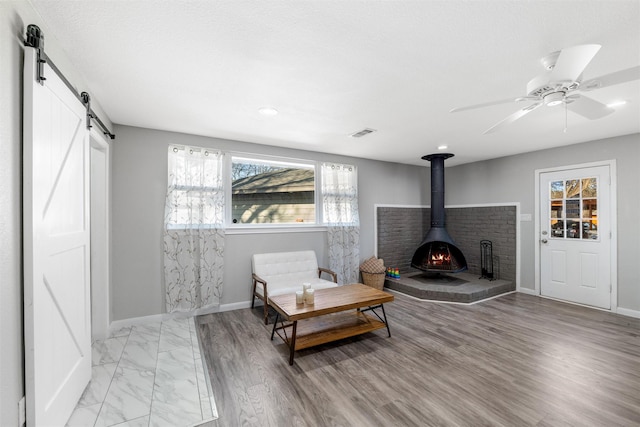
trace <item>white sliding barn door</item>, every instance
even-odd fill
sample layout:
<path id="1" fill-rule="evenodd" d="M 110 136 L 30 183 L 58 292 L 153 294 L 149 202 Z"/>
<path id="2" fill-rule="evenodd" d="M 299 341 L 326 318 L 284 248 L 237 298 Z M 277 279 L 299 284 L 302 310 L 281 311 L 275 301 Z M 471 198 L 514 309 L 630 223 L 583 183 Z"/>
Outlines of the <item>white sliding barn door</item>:
<path id="1" fill-rule="evenodd" d="M 25 385 L 28 426 L 64 426 L 91 377 L 90 263 L 90 232 L 89 133 L 85 124 L 86 109 L 50 68 L 45 65 L 46 84 L 40 85 L 36 79 L 36 55 L 34 49 L 26 48 L 25 53 L 24 76 L 24 168 L 23 172 L 24 258 Z"/>

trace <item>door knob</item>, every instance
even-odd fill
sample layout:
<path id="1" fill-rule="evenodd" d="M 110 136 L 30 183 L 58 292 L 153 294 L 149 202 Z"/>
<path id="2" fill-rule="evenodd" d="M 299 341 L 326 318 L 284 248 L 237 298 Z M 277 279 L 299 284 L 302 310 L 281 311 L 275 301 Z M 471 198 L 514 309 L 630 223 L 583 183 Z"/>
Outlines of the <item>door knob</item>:
<path id="1" fill-rule="evenodd" d="M 547 243 L 549 241 L 546 239 L 541 239 L 542 244 L 543 243 Z"/>

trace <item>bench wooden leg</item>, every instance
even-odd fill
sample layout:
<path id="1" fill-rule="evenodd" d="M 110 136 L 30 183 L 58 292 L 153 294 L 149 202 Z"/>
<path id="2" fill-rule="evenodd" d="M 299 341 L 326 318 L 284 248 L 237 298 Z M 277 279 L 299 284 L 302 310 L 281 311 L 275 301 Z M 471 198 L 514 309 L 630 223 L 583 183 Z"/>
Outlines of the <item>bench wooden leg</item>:
<path id="1" fill-rule="evenodd" d="M 268 323 L 268 308 L 267 299 L 265 296 L 264 301 L 264 324 L 267 325 Z"/>
<path id="2" fill-rule="evenodd" d="M 256 282 L 257 281 L 253 280 L 252 299 L 251 307 L 253 310 L 255 302 L 256 288 Z"/>

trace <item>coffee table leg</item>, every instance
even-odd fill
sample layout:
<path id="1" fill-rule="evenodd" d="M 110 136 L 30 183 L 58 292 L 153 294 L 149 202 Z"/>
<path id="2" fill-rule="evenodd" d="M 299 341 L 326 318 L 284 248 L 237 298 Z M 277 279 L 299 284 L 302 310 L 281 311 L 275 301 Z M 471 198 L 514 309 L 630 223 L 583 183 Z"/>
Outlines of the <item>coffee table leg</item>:
<path id="1" fill-rule="evenodd" d="M 293 321 L 292 331 L 292 335 L 290 341 L 290 351 L 289 364 L 293 366 L 294 355 L 295 349 L 296 335 L 297 325 L 297 321 Z"/>
<path id="2" fill-rule="evenodd" d="M 273 340 L 275 332 L 279 318 L 279 314 L 280 313 L 276 312 L 276 317 L 274 323 L 273 330 L 272 328 L 271 340 Z"/>
<path id="3" fill-rule="evenodd" d="M 391 337 L 389 326 L 389 324 L 387 320 L 386 315 L 383 304 L 379 305 L 381 306 L 383 312 L 384 322 L 385 322 L 388 333 L 388 337 Z"/>

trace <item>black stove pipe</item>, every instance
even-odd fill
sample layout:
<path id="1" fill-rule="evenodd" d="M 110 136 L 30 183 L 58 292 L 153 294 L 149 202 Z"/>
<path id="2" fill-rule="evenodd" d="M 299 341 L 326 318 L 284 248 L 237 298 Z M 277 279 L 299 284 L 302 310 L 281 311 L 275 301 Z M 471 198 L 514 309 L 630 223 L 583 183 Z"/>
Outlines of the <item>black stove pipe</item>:
<path id="1" fill-rule="evenodd" d="M 444 228 L 446 224 L 445 217 L 445 205 L 444 196 L 445 192 L 444 181 L 444 161 L 454 155 L 450 153 L 439 153 L 422 156 L 422 159 L 431 162 L 431 227 Z"/>

